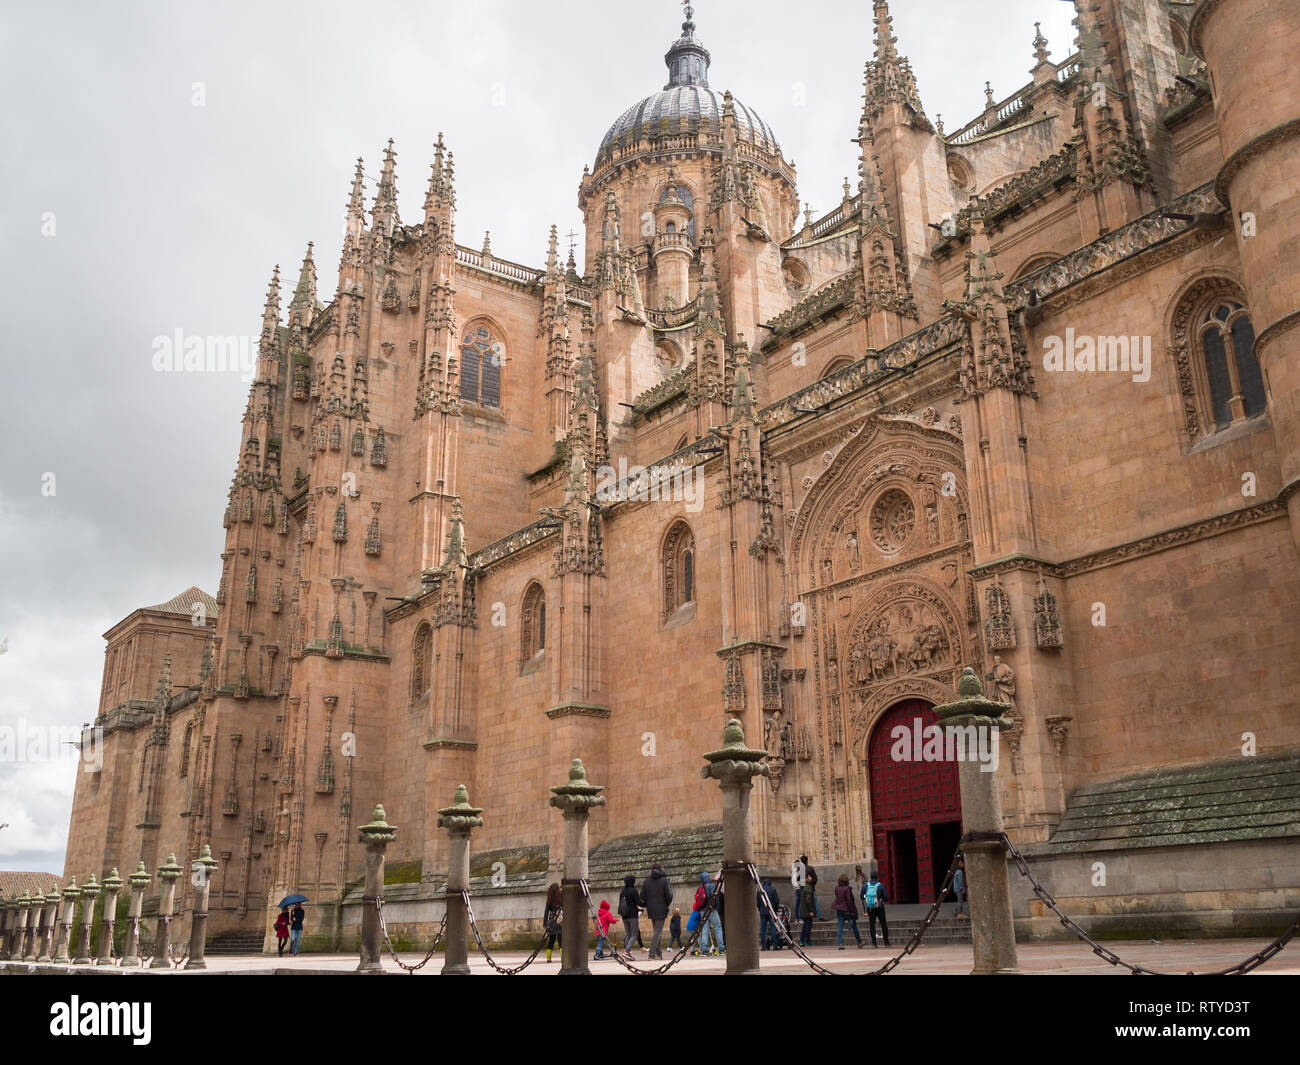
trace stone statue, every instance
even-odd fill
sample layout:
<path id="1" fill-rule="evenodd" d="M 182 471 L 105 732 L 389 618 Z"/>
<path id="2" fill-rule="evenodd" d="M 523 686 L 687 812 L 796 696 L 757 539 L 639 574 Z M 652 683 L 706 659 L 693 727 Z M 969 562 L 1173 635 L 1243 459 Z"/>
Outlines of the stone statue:
<path id="1" fill-rule="evenodd" d="M 788 725 L 783 725 L 781 711 L 775 710 L 765 723 L 765 747 L 771 759 L 783 758 L 782 744 L 783 730 L 788 728 Z"/>
<path id="2" fill-rule="evenodd" d="M 995 699 L 1000 702 L 1008 703 L 1014 707 L 1015 703 L 1016 685 L 1014 672 L 1011 667 L 1002 661 L 1000 656 L 994 655 L 993 660 L 994 665 L 987 677 L 993 684 L 995 691 Z"/>

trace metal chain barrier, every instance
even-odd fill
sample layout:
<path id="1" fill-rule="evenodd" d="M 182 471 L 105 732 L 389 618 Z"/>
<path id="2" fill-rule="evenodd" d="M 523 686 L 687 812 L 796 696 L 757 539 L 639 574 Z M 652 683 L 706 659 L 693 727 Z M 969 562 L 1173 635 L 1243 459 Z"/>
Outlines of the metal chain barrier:
<path id="1" fill-rule="evenodd" d="M 468 890 L 461 890 L 461 895 L 465 905 L 470 926 L 478 947 L 487 963 L 497 972 L 503 975 L 514 975 L 521 972 L 534 962 L 540 954 L 549 938 L 550 933 L 545 930 L 537 945 L 523 963 L 513 968 L 504 967 L 495 961 L 487 950 L 473 914 Z"/>
<path id="2" fill-rule="evenodd" d="M 190 944 L 188 938 L 184 947 L 178 956 L 172 946 L 170 938 L 168 939 L 168 950 L 169 960 L 174 968 L 180 968 L 188 959 L 190 952 Z M 171 915 L 166 918 L 167 927 L 170 928 L 171 920 Z"/>
<path id="3" fill-rule="evenodd" d="M 954 854 L 942 886 L 921 925 L 903 950 L 876 969 L 858 973 L 846 973 L 831 969 L 819 963 L 806 952 L 803 947 L 796 944 L 775 912 L 761 885 L 756 869 L 752 862 L 746 863 L 751 877 L 758 889 L 758 896 L 774 926 L 791 950 L 814 971 L 822 975 L 886 975 L 898 966 L 905 957 L 913 953 L 939 913 L 944 899 L 949 891 L 962 852 L 959 848 Z"/>
<path id="4" fill-rule="evenodd" d="M 1002 833 L 1001 838 L 1009 853 L 1016 863 L 1019 871 L 1030 883 L 1036 896 L 1057 916 L 1061 924 L 1068 929 L 1096 955 L 1109 963 L 1126 969 L 1134 975 L 1208 975 L 1212 976 L 1243 975 L 1258 967 L 1281 951 L 1300 930 L 1300 914 L 1284 933 L 1267 946 L 1241 962 L 1222 970 L 1206 973 L 1189 972 L 1182 974 L 1156 970 L 1126 962 L 1112 951 L 1093 940 L 1082 927 L 1061 911 L 1053 897 L 1032 873 L 1025 859 L 1006 835 Z"/>
<path id="5" fill-rule="evenodd" d="M 372 899 L 377 909 L 380 928 L 384 943 L 395 964 L 409 974 L 413 974 L 428 964 L 437 951 L 446 927 L 447 917 L 445 910 L 442 920 L 435 935 L 433 942 L 425 956 L 421 961 L 413 965 L 408 965 L 402 962 L 392 942 L 387 929 L 383 913 L 383 896 L 377 896 Z"/>
<path id="6" fill-rule="evenodd" d="M 716 907 L 717 901 L 724 891 L 724 883 L 719 883 L 718 889 L 713 895 L 709 896 L 705 907 L 700 911 L 701 919 L 695 930 L 688 938 L 678 952 L 663 965 L 651 969 L 639 968 L 623 957 L 616 948 L 612 950 L 612 956 L 617 963 L 630 972 L 637 975 L 660 975 L 666 973 L 688 955 L 699 939 L 708 921 L 710 915 Z M 592 904 L 588 881 L 584 879 L 579 882 L 593 922 L 595 921 L 595 908 Z M 597 926 L 597 935 L 601 938 L 609 938 L 601 934 Z"/>

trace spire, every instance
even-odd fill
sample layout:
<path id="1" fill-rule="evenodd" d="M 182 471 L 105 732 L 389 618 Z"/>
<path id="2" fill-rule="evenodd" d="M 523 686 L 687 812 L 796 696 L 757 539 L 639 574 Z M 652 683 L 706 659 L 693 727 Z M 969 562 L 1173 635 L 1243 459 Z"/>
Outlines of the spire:
<path id="1" fill-rule="evenodd" d="M 465 545 L 464 527 L 462 510 L 460 498 L 457 496 L 452 499 L 452 514 L 449 522 L 448 541 L 443 563 L 443 569 L 448 570 L 457 565 L 468 566 L 468 556 Z"/>
<path id="2" fill-rule="evenodd" d="M 296 316 L 309 315 L 314 308 L 316 299 L 316 273 L 313 256 L 313 242 L 309 242 L 301 265 L 298 281 L 290 305 L 290 318 L 292 326 Z"/>
<path id="3" fill-rule="evenodd" d="M 685 85 L 697 85 L 708 89 L 707 73 L 710 61 L 709 52 L 694 35 L 693 8 L 688 1 L 685 6 L 685 20 L 682 25 L 682 34 L 670 47 L 664 58 L 669 72 L 669 80 L 664 89 Z"/>
<path id="4" fill-rule="evenodd" d="M 364 216 L 364 182 L 363 159 L 358 156 L 348 206 L 348 216 L 360 218 Z"/>
<path id="5" fill-rule="evenodd" d="M 558 238 L 556 225 L 552 224 L 549 231 L 548 250 L 546 260 L 546 272 L 548 276 L 555 276 L 558 272 Z"/>
<path id="6" fill-rule="evenodd" d="M 280 307 L 279 288 L 279 268 L 276 264 L 268 289 L 264 310 L 259 347 L 259 359 L 268 362 L 278 362 L 280 353 L 279 334 L 279 311 Z"/>
<path id="7" fill-rule="evenodd" d="M 384 160 L 372 212 L 372 219 L 377 230 L 382 230 L 385 235 L 390 234 L 393 228 L 400 225 L 396 196 L 394 141 L 390 138 L 384 153 Z"/>
<path id="8" fill-rule="evenodd" d="M 901 120 L 904 124 L 932 133 L 933 128 L 925 114 L 909 59 L 898 54 L 897 39 L 893 34 L 892 19 L 886 0 L 875 0 L 874 8 L 875 34 L 875 57 L 866 64 L 863 118 L 860 127 L 860 137 L 869 137 L 885 116 L 886 106 L 891 103 L 899 104 L 904 112 Z"/>
<path id="9" fill-rule="evenodd" d="M 1041 32 L 1041 23 L 1035 22 L 1035 37 L 1032 43 L 1035 49 L 1035 66 L 1047 62 L 1051 53 L 1047 48 L 1048 41 Z"/>

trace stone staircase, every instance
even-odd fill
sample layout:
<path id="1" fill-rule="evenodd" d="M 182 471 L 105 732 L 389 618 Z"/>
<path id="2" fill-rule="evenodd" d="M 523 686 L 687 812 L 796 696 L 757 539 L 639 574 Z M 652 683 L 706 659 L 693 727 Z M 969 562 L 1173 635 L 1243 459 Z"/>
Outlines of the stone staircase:
<path id="1" fill-rule="evenodd" d="M 940 945 L 967 944 L 971 942 L 970 923 L 968 919 L 946 916 L 941 913 L 932 924 L 922 940 L 922 947 Z M 902 949 L 921 926 L 923 919 L 900 917 L 896 919 L 886 910 L 889 919 L 890 941 L 894 949 Z M 836 946 L 836 920 L 832 919 L 814 922 L 812 932 L 812 945 L 819 946 Z M 863 942 L 870 943 L 869 922 L 860 915 L 858 925 Z M 846 926 L 844 934 L 846 948 L 856 949 L 850 929 Z M 798 927 L 792 923 L 792 935 L 798 936 Z M 880 930 L 877 924 L 877 938 L 880 939 Z"/>
<path id="2" fill-rule="evenodd" d="M 224 933 L 209 940 L 206 947 L 206 955 L 236 955 L 261 954 L 263 947 L 263 936 L 258 933 Z"/>

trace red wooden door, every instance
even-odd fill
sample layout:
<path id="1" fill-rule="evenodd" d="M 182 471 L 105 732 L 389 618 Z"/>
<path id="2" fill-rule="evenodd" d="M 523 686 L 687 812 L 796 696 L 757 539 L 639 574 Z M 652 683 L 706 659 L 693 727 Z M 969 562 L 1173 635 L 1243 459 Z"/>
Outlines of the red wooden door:
<path id="1" fill-rule="evenodd" d="M 910 700 L 891 707 L 876 724 L 868 744 L 868 765 L 873 839 L 881 877 L 893 877 L 884 884 L 891 900 L 898 903 L 933 902 L 936 864 L 946 865 L 950 855 L 934 855 L 932 825 L 961 820 L 957 762 L 916 760 L 918 744 L 913 742 L 913 735 L 938 722 L 928 702 Z"/>

